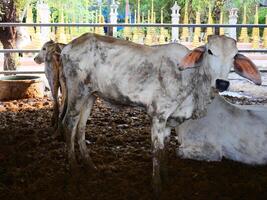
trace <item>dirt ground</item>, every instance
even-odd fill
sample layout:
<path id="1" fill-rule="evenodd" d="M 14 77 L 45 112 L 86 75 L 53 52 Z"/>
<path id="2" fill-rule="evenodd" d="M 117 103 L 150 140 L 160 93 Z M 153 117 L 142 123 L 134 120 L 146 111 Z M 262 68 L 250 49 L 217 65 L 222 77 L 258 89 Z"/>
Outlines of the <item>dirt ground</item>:
<path id="1" fill-rule="evenodd" d="M 91 155 L 99 170 L 93 173 L 81 167 L 79 172 L 73 173 L 69 170 L 66 159 L 66 148 L 65 143 L 52 138 L 53 131 L 49 124 L 52 113 L 52 102 L 47 98 L 15 101 L 0 102 L 0 200 L 27 200 L 31 199 L 46 200 L 67 200 L 86 199 L 90 200 L 101 199 L 113 200 L 128 199 L 152 199 L 152 191 L 151 182 L 152 168 L 150 136 L 150 118 L 140 110 L 131 108 L 119 111 L 109 108 L 98 100 L 94 107 L 92 115 L 87 125 L 86 138 L 90 141 Z M 175 135 L 173 131 L 171 142 L 168 148 L 168 182 L 164 185 L 161 199 L 192 200 L 233 200 L 254 200 L 267 199 L 267 166 L 249 166 L 226 160 L 219 162 L 203 162 L 188 160 L 182 160 L 177 157 L 175 151 L 178 145 L 174 139 Z M 230 100 L 248 103 L 266 103 L 266 100 L 252 102 L 245 100 L 232 99 Z"/>

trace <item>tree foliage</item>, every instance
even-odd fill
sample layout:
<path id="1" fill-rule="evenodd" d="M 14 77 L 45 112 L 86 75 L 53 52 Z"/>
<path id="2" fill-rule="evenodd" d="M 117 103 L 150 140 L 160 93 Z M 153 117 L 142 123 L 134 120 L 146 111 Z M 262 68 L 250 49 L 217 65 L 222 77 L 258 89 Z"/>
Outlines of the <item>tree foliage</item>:
<path id="1" fill-rule="evenodd" d="M 109 17 L 109 6 L 112 2 L 112 0 L 42 0 L 50 6 L 53 22 L 58 22 L 60 12 L 63 12 L 66 22 L 72 22 L 75 17 L 75 22 L 92 21 L 95 14 L 100 8 L 100 3 L 102 6 L 102 10 L 104 14 L 107 22 Z M 179 0 L 178 3 L 181 8 L 181 20 L 183 17 L 186 3 L 188 3 L 189 18 L 192 24 L 195 19 L 196 11 L 199 11 L 201 14 L 203 24 L 207 19 L 207 14 L 209 6 L 211 6 L 214 19 L 217 21 L 221 11 L 228 13 L 229 9 L 235 7 L 239 9 L 239 15 L 242 16 L 244 4 L 247 8 L 248 16 L 253 16 L 255 13 L 255 7 L 261 0 Z M 154 0 L 154 10 L 156 13 L 157 22 L 161 21 L 160 20 L 160 10 L 163 9 L 164 13 L 164 21 L 168 23 L 171 21 L 171 8 L 174 4 L 176 0 Z M 38 0 L 14 0 L 19 13 L 21 13 L 27 4 L 31 3 L 35 5 Z M 147 13 L 151 8 L 151 4 L 152 0 L 141 0 L 141 14 L 143 13 L 147 18 Z M 125 4 L 126 0 L 116 0 L 120 4 L 118 9 L 119 17 L 120 21 L 123 22 L 125 14 Z M 131 14 L 133 19 L 135 9 L 137 11 L 137 4 L 138 0 L 129 0 Z M 266 11 L 267 9 L 262 8 L 260 11 L 260 21 L 264 21 L 264 18 L 267 13 Z M 253 17 L 249 17 L 252 21 L 248 22 L 253 23 Z M 1 2 L 0 7 L 1 9 Z"/>
<path id="2" fill-rule="evenodd" d="M 189 18 L 192 24 L 195 20 L 195 16 L 197 11 L 201 12 L 202 20 L 201 18 L 202 23 L 207 22 L 208 12 L 209 6 L 211 6 L 212 10 L 213 17 L 217 23 L 218 22 L 220 13 L 221 11 L 225 13 L 226 16 L 229 12 L 230 8 L 235 7 L 239 9 L 239 15 L 242 16 L 244 4 L 247 6 L 247 10 L 248 16 L 253 16 L 249 18 L 251 19 L 250 23 L 253 23 L 253 17 L 255 13 L 255 7 L 261 0 L 180 0 L 176 2 L 181 8 L 180 14 L 181 12 L 181 19 L 183 18 L 186 4 L 187 2 L 188 8 Z M 154 9 L 157 14 L 157 21 L 160 22 L 160 9 L 163 8 L 164 12 L 164 21 L 168 23 L 171 21 L 171 8 L 174 4 L 176 0 L 154 0 Z M 141 13 L 143 12 L 146 16 L 148 10 L 151 9 L 151 0 L 141 0 Z M 124 17 L 125 13 L 125 0 L 119 0 L 120 4 L 119 10 L 119 14 Z M 137 10 L 137 0 L 129 0 L 130 8 L 133 15 L 136 8 Z M 262 21 L 267 13 L 267 9 L 261 8 L 260 11 L 260 21 Z M 242 17 L 239 18 L 241 20 Z"/>
<path id="3" fill-rule="evenodd" d="M 113 0 L 44 0 L 44 2 L 48 3 L 51 9 L 53 21 L 57 22 L 58 20 L 59 12 L 63 12 L 66 20 L 70 22 L 75 15 L 76 21 L 82 22 L 83 20 L 92 18 L 89 13 L 94 13 L 95 15 L 96 10 L 100 8 L 99 4 L 102 4 L 102 9 L 104 12 L 106 18 L 108 18 L 109 6 Z M 207 13 L 209 5 L 211 5 L 213 10 L 213 16 L 217 21 L 218 16 L 221 11 L 227 12 L 231 8 L 235 7 L 239 9 L 239 14 L 242 15 L 244 5 L 248 6 L 247 7 L 247 11 L 249 16 L 253 16 L 255 13 L 255 7 L 261 0 L 181 0 L 177 1 L 181 8 L 181 15 L 182 17 L 185 9 L 185 4 L 188 3 L 189 18 L 195 19 L 195 15 L 196 11 L 202 12 L 202 21 L 205 21 L 207 18 Z M 175 0 L 154 0 L 154 9 L 157 14 L 157 21 L 160 22 L 160 11 L 163 7 L 164 13 L 164 22 L 170 22 L 171 18 L 171 8 L 174 4 Z M 32 3 L 36 4 L 37 0 L 12 0 L 15 2 L 15 6 L 17 10 L 17 14 L 21 15 L 27 4 Z M 151 8 L 151 4 L 152 0 L 141 0 L 141 13 L 144 13 L 147 17 L 147 11 Z M 125 15 L 125 0 L 117 0 L 120 4 L 118 11 L 121 19 L 123 19 Z M 129 0 L 130 7 L 132 15 L 134 15 L 134 12 L 137 8 L 137 0 Z M 262 21 L 266 14 L 266 9 L 260 9 L 260 21 Z M 0 17 L 3 12 L 3 3 L 5 0 L 0 1 Z"/>
<path id="4" fill-rule="evenodd" d="M 66 20 L 66 22 L 72 22 L 73 18 L 75 18 L 75 21 L 78 22 L 78 21 L 82 22 L 84 21 L 83 18 L 89 18 L 89 12 L 88 14 L 89 6 L 89 5 L 93 3 L 89 0 L 56 0 L 58 1 L 52 0 L 46 0 L 46 2 L 50 7 L 51 8 L 53 21 L 58 22 L 59 16 L 61 12 L 62 12 Z"/>

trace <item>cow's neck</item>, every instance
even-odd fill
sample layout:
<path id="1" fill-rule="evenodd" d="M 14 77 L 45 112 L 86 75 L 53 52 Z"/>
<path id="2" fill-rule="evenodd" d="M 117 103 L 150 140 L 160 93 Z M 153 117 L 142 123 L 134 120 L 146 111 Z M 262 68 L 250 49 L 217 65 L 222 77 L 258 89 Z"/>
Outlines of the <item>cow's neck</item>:
<path id="1" fill-rule="evenodd" d="M 194 98 L 194 109 L 193 116 L 191 117 L 196 118 L 201 117 L 206 114 L 207 104 L 209 104 L 211 101 L 212 86 L 211 81 L 211 75 L 209 69 L 209 67 L 206 61 L 207 60 L 203 60 L 201 67 L 197 68 L 196 72 L 192 78 L 193 86 L 194 84 L 193 93 L 192 91 Z"/>

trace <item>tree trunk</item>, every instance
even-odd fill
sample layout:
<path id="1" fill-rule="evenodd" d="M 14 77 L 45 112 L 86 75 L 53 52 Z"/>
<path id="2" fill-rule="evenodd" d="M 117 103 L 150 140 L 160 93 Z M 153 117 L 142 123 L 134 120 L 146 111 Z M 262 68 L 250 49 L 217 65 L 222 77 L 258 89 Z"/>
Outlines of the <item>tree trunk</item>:
<path id="1" fill-rule="evenodd" d="M 16 45 L 16 28 L 14 27 L 0 27 L 0 41 L 3 45 L 4 49 L 14 49 Z M 2 0 L 1 4 L 2 8 L 2 14 L 0 14 L 0 19 L 2 19 L 1 22 L 17 22 L 16 13 L 16 9 L 15 5 L 14 0 Z M 16 70 L 16 54 L 12 53 L 5 53 L 4 56 L 4 70 Z"/>
<path id="2" fill-rule="evenodd" d="M 14 53 L 4 53 L 4 67 L 3 65 L 4 70 L 16 70 L 17 66 L 16 65 L 16 61 L 17 55 Z M 2 42 L 4 49 L 14 49 L 15 45 L 15 40 L 8 40 L 6 41 L 2 41 Z"/>

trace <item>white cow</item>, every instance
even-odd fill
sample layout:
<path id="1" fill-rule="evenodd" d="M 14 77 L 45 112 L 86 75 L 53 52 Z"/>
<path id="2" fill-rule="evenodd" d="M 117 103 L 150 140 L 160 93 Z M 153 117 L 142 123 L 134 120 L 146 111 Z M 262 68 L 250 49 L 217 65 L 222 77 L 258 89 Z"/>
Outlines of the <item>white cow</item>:
<path id="1" fill-rule="evenodd" d="M 190 52 L 185 46 L 178 44 L 169 44 L 153 47 L 145 46 L 118 39 L 87 33 L 69 43 L 62 51 L 62 60 L 67 89 L 67 96 L 66 100 L 67 108 L 63 123 L 67 141 L 69 162 L 72 166 L 76 164 L 74 145 L 74 141 L 77 136 L 80 150 L 82 157 L 91 168 L 95 168 L 87 150 L 85 139 L 85 126 L 96 98 L 96 95 L 111 103 L 128 106 L 138 106 L 145 109 L 152 119 L 152 126 L 153 172 L 153 187 L 158 192 L 161 183 L 160 174 L 164 168 L 164 146 L 170 134 L 171 127 L 177 126 L 187 119 L 204 116 L 207 105 L 211 101 L 212 95 L 216 87 L 220 90 L 226 90 L 229 85 L 227 78 L 230 68 L 234 66 L 237 72 L 257 84 L 261 84 L 261 77 L 255 66 L 245 57 L 237 54 L 236 40 L 223 36 L 210 36 L 206 45 Z"/>
<path id="2" fill-rule="evenodd" d="M 208 107 L 206 116 L 200 119 L 187 121 L 177 128 L 178 139 L 181 144 L 177 152 L 180 157 L 200 160 L 215 161 L 220 161 L 223 157 L 248 164 L 267 164 L 267 107 L 259 106 L 248 106 L 234 105 L 224 100 L 223 97 L 217 96 Z"/>
<path id="3" fill-rule="evenodd" d="M 57 129 L 59 114 L 59 106 L 60 108 L 58 94 L 60 87 L 62 94 L 62 100 L 64 100 L 65 96 L 65 83 L 64 78 L 62 72 L 62 65 L 60 56 L 61 52 L 61 51 L 65 45 L 61 43 L 57 43 L 51 40 L 51 41 L 46 42 L 42 47 L 40 51 L 33 60 L 38 64 L 45 63 L 45 74 L 49 84 L 51 91 L 53 99 L 53 108 L 52 125 L 53 125 L 55 129 Z"/>

